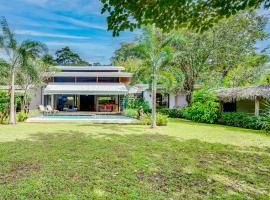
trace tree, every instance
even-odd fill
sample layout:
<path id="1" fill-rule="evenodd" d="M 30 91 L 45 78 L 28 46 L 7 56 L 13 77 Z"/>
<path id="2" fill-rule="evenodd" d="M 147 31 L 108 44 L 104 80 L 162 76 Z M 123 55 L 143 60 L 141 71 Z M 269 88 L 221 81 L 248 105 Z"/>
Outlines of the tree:
<path id="1" fill-rule="evenodd" d="M 41 60 L 45 63 L 52 66 L 57 65 L 57 63 L 53 56 L 49 54 L 45 54 L 42 58 Z"/>
<path id="2" fill-rule="evenodd" d="M 265 39 L 267 35 L 264 31 L 265 19 L 259 16 L 254 12 L 246 12 L 244 13 L 240 13 L 232 18 L 221 21 L 208 31 L 201 33 L 196 33 L 186 29 L 181 29 L 173 31 L 166 36 L 165 40 L 174 50 L 174 55 L 172 60 L 172 64 L 179 68 L 185 76 L 184 85 L 184 90 L 187 95 L 187 101 L 190 105 L 195 84 L 205 85 L 217 87 L 222 86 L 229 85 L 229 78 L 238 79 L 238 85 L 241 81 L 247 83 L 247 74 L 250 78 L 249 82 L 256 77 L 250 77 L 256 73 L 243 73 L 246 67 L 254 71 L 259 71 L 260 67 L 267 61 L 265 54 L 258 53 L 255 47 L 256 41 Z M 235 74 L 239 69 L 239 73 Z"/>
<path id="3" fill-rule="evenodd" d="M 169 77 L 168 73 L 162 71 L 162 67 L 164 63 L 169 56 L 171 52 L 170 51 L 171 49 L 166 46 L 163 46 L 158 39 L 158 30 L 153 26 L 147 26 L 144 30 L 144 32 L 142 36 L 141 41 L 144 51 L 145 59 L 143 60 L 143 64 L 137 69 L 140 71 L 138 74 L 147 74 L 147 75 L 152 86 L 151 88 L 152 92 L 151 96 L 152 100 L 152 119 L 151 126 L 152 128 L 156 128 L 156 103 L 157 83 L 158 79 L 166 76 Z M 142 70 L 143 72 L 144 73 L 140 73 Z"/>
<path id="4" fill-rule="evenodd" d="M 10 74 L 10 79 L 9 83 L 10 87 L 10 124 L 15 124 L 15 104 L 14 106 L 15 97 L 14 99 L 15 93 L 15 89 L 14 87 L 16 79 L 16 76 L 20 69 L 28 65 L 29 59 L 34 59 L 41 56 L 43 53 L 47 51 L 47 47 L 43 44 L 39 42 L 27 40 L 23 41 L 20 45 L 15 39 L 14 34 L 9 28 L 7 21 L 4 17 L 2 17 L 0 23 L 1 23 L 2 33 L 0 36 L 0 48 L 4 49 L 8 57 L 8 63 Z"/>
<path id="5" fill-rule="evenodd" d="M 265 9 L 270 7 L 270 0 L 190 0 L 181 1 L 173 0 L 175 1 L 163 0 L 119 0 L 115 1 L 109 0 L 100 0 L 103 4 L 102 13 L 108 12 L 107 22 L 108 24 L 108 30 L 112 31 L 114 36 L 118 36 L 121 31 L 128 29 L 131 31 L 144 25 L 151 24 L 155 24 L 156 27 L 168 32 L 176 28 L 186 27 L 200 31 L 204 31 L 210 28 L 222 18 L 228 18 L 242 10 L 253 9 L 257 8 L 263 5 Z"/>
<path id="6" fill-rule="evenodd" d="M 31 100 L 31 96 L 30 91 L 33 87 L 34 88 L 42 86 L 47 79 L 50 78 L 50 65 L 49 65 L 41 60 L 36 59 L 34 60 L 32 59 L 28 61 L 28 65 L 22 68 L 18 73 L 16 83 L 22 88 L 23 92 L 21 102 L 21 106 L 22 110 L 26 113 L 28 112 L 28 104 L 29 104 Z"/>
<path id="7" fill-rule="evenodd" d="M 248 12 L 242 12 L 231 18 L 226 20 L 222 20 L 208 32 L 207 36 L 209 39 L 209 44 L 213 44 L 212 45 L 211 49 L 213 49 L 210 57 L 212 66 L 220 72 L 221 78 L 223 80 L 225 79 L 226 75 L 236 67 L 242 64 L 247 64 L 246 59 L 248 58 L 252 59 L 252 55 L 253 57 L 257 57 L 253 59 L 258 59 L 255 46 L 258 40 L 263 40 L 267 38 L 267 35 L 264 30 L 266 23 L 266 18 L 259 16 L 253 10 Z"/>
<path id="8" fill-rule="evenodd" d="M 205 34 L 193 33 L 187 30 L 177 30 L 169 34 L 165 40 L 165 43 L 167 43 L 174 49 L 174 53 L 171 62 L 171 64 L 177 67 L 184 75 L 183 88 L 186 95 L 186 100 L 189 106 L 192 101 L 192 96 L 194 89 L 194 87 L 202 73 L 209 70 L 210 65 L 209 64 L 209 59 L 210 53 L 209 44 L 205 38 L 206 38 Z"/>
<path id="9" fill-rule="evenodd" d="M 71 65 L 78 66 L 83 66 L 88 65 L 90 64 L 86 61 L 82 60 L 78 54 L 73 52 L 69 47 L 65 47 L 61 49 L 56 51 L 56 61 L 58 65 L 71 66 Z"/>

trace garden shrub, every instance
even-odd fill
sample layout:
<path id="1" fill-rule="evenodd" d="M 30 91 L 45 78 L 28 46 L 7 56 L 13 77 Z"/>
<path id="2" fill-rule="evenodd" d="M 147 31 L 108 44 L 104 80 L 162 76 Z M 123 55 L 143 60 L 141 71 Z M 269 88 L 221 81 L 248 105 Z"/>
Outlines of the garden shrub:
<path id="1" fill-rule="evenodd" d="M 8 92 L 2 91 L 0 91 L 0 123 L 3 123 L 5 119 L 9 116 L 9 110 L 10 96 L 6 93 Z"/>
<path id="2" fill-rule="evenodd" d="M 144 98 L 137 98 L 135 97 L 131 98 L 131 96 L 128 100 L 127 107 L 129 109 L 134 109 L 138 110 L 141 106 L 143 108 L 144 112 L 150 112 L 151 110 L 148 102 L 145 101 Z"/>
<path id="3" fill-rule="evenodd" d="M 174 108 L 175 109 L 165 108 L 161 108 L 163 109 L 159 109 L 158 112 L 162 114 L 166 115 L 171 118 L 183 118 L 183 109 L 179 108 L 178 109 Z"/>
<path id="4" fill-rule="evenodd" d="M 18 112 L 17 118 L 19 122 L 21 122 L 26 121 L 24 120 L 28 117 L 27 116 L 24 112 L 20 112 L 19 114 Z"/>
<path id="5" fill-rule="evenodd" d="M 162 115 L 164 114 L 157 113 L 156 118 L 156 122 L 157 126 L 166 126 L 168 122 L 168 116 L 166 115 Z M 146 113 L 148 114 L 145 114 L 143 118 L 141 120 L 141 124 L 147 125 L 151 125 L 152 119 L 152 115 L 150 113 Z"/>
<path id="6" fill-rule="evenodd" d="M 240 112 L 226 112 L 222 113 L 220 118 L 218 121 L 219 124 L 231 126 L 240 127 L 245 128 L 258 130 L 263 129 L 264 123 L 262 118 L 261 117 L 257 117 L 253 115 L 250 115 L 246 113 Z"/>
<path id="7" fill-rule="evenodd" d="M 135 109 L 126 109 L 123 111 L 123 115 L 128 117 L 137 118 L 138 116 L 138 111 Z"/>
<path id="8" fill-rule="evenodd" d="M 186 108 L 183 110 L 183 114 L 184 118 L 185 118 L 195 121 L 207 123 L 215 123 L 219 117 L 220 115 L 219 103 L 217 97 L 211 92 L 205 89 L 194 92 L 193 98 L 191 106 Z"/>

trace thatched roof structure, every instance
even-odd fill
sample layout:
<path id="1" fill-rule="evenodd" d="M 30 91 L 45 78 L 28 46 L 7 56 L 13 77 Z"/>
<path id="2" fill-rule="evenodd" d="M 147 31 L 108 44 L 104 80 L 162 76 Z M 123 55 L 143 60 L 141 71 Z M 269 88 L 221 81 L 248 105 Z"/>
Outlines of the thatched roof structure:
<path id="1" fill-rule="evenodd" d="M 224 102 L 234 102 L 240 100 L 255 100 L 256 97 L 267 98 L 265 99 L 270 99 L 270 84 L 268 84 L 266 85 L 246 86 L 245 87 L 225 88 L 219 89 L 215 91 L 215 93 L 220 100 Z"/>

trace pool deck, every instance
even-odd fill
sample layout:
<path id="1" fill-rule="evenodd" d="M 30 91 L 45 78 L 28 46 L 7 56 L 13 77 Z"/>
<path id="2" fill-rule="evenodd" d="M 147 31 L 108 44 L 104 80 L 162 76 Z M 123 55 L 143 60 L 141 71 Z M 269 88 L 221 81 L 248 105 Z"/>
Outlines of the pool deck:
<path id="1" fill-rule="evenodd" d="M 86 118 L 80 119 L 64 119 L 59 118 L 55 119 L 49 119 L 36 117 L 33 117 L 29 118 L 24 122 L 29 123 L 82 123 L 99 124 L 125 124 L 138 123 L 138 120 L 136 119 L 131 118 L 127 119 L 84 119 Z M 41 115 L 40 117 L 42 117 Z"/>

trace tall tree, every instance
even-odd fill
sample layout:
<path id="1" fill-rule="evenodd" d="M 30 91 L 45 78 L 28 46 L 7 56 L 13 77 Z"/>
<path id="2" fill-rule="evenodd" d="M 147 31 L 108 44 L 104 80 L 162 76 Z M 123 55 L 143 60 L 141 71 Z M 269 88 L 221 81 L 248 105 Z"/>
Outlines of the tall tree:
<path id="1" fill-rule="evenodd" d="M 47 64 L 52 66 L 57 65 L 57 63 L 53 56 L 49 54 L 45 54 L 41 59 L 43 62 Z"/>
<path id="2" fill-rule="evenodd" d="M 17 73 L 24 67 L 28 65 L 29 59 L 34 59 L 41 56 L 44 52 L 47 52 L 47 48 L 43 43 L 27 40 L 26 40 L 19 44 L 15 39 L 14 34 L 10 29 L 8 25 L 7 20 L 3 17 L 2 17 L 0 22 L 1 22 L 2 33 L 0 36 L 0 48 L 4 49 L 8 57 L 8 63 L 10 74 L 10 79 L 9 83 L 10 87 L 10 124 L 15 124 L 15 108 L 14 103 L 15 89 L 14 87 Z"/>
<path id="3" fill-rule="evenodd" d="M 78 66 L 82 66 L 89 65 L 89 63 L 88 62 L 83 60 L 78 54 L 74 52 L 68 47 L 65 47 L 61 49 L 56 51 L 56 61 L 58 65 L 71 66 L 71 65 Z"/>
<path id="4" fill-rule="evenodd" d="M 131 31 L 144 25 L 151 24 L 155 24 L 156 27 L 168 32 L 174 29 L 183 27 L 183 26 L 201 31 L 205 30 L 211 27 L 222 18 L 228 18 L 233 15 L 242 10 L 253 9 L 263 6 L 268 9 L 270 4 L 270 0 L 186 0 L 180 1 L 174 0 L 119 0 L 115 1 L 109 0 L 100 0 L 103 4 L 102 13 L 108 12 L 109 14 L 107 18 L 108 30 L 112 31 L 114 36 L 118 36 L 121 31 L 128 29 Z"/>

